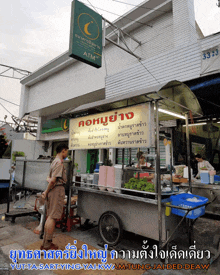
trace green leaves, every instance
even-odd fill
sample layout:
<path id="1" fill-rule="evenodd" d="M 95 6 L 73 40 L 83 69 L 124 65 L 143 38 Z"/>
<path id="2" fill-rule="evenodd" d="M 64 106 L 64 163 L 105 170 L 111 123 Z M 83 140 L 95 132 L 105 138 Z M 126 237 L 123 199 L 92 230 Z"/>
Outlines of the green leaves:
<path id="1" fill-rule="evenodd" d="M 25 153 L 21 151 L 13 151 L 12 156 L 12 161 L 15 161 L 16 159 L 16 157 L 25 157 Z"/>
<path id="2" fill-rule="evenodd" d="M 151 192 L 155 192 L 154 187 L 154 185 L 145 178 L 142 178 L 138 180 L 139 179 L 131 178 L 128 183 L 125 183 L 124 186 L 125 188 L 130 189 L 142 191 Z"/>

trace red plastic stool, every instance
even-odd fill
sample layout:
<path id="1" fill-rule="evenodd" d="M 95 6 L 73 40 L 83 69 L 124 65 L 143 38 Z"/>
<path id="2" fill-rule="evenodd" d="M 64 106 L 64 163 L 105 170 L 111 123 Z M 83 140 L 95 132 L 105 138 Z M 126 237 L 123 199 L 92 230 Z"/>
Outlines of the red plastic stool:
<path id="1" fill-rule="evenodd" d="M 77 215 L 74 215 L 74 209 L 78 208 L 77 207 L 77 205 L 71 205 L 69 216 L 67 219 L 67 223 L 61 222 L 62 221 L 65 219 L 66 213 L 66 206 L 63 207 L 63 213 L 61 219 L 57 220 L 56 228 L 61 228 L 63 232 L 66 228 L 68 232 L 70 232 L 73 225 L 78 224 L 81 226 L 81 217 Z"/>

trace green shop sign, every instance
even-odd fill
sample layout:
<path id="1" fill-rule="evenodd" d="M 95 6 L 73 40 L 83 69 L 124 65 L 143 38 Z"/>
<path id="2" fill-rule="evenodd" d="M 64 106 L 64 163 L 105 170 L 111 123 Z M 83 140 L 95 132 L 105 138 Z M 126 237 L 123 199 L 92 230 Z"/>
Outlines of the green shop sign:
<path id="1" fill-rule="evenodd" d="M 88 64 L 93 66 L 97 68 L 101 68 L 102 56 L 102 16 L 97 13 L 80 2 L 76 0 L 72 2 L 71 26 L 70 29 L 70 37 L 69 56 Z"/>
<path id="2" fill-rule="evenodd" d="M 42 129 L 42 133 L 49 133 L 61 131 L 68 131 L 69 129 L 69 119 L 63 119 L 59 118 L 57 119 L 48 120 L 43 124 Z"/>

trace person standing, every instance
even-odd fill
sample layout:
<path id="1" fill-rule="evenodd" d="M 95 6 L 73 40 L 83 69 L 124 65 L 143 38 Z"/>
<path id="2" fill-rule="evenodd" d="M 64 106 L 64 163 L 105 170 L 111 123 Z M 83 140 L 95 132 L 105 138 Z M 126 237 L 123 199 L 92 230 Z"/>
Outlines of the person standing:
<path id="1" fill-rule="evenodd" d="M 59 248 L 56 245 L 52 243 L 53 234 L 55 227 L 56 220 L 61 218 L 63 212 L 63 208 L 65 195 L 65 190 L 64 186 L 67 180 L 66 175 L 66 171 L 64 167 L 63 160 L 67 157 L 68 153 L 68 146 L 65 144 L 59 144 L 56 149 L 57 154 L 56 157 L 52 163 L 50 168 L 49 175 L 47 179 L 48 183 L 47 189 L 42 193 L 42 199 L 46 199 L 47 207 L 47 219 L 45 224 L 44 233 L 43 243 L 40 249 L 43 250 L 55 250 Z"/>

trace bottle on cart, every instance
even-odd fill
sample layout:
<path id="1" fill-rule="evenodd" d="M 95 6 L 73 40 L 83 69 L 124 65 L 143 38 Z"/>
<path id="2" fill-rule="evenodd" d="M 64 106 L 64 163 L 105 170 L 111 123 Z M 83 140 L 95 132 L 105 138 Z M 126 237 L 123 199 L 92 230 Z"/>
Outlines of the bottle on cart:
<path id="1" fill-rule="evenodd" d="M 81 179 L 80 170 L 77 170 L 77 173 L 75 179 L 75 186 L 80 186 L 81 184 L 80 185 Z"/>

